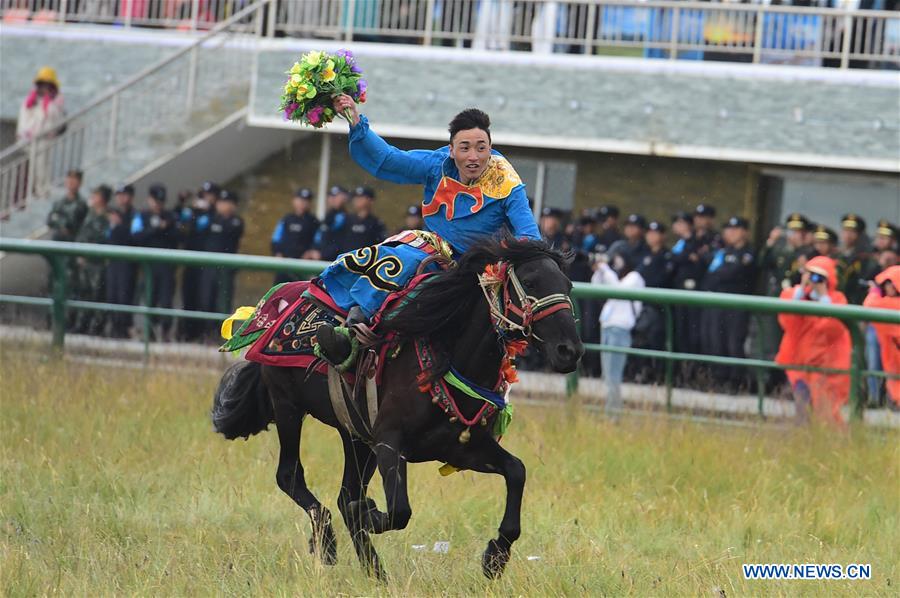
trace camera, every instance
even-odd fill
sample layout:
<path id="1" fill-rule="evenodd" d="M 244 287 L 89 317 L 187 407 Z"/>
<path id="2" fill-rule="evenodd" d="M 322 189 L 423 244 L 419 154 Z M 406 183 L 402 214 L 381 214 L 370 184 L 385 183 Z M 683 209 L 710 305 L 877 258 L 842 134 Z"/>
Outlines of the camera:
<path id="1" fill-rule="evenodd" d="M 813 283 L 819 283 L 826 282 L 826 277 L 821 274 L 817 273 L 811 273 L 810 276 L 810 281 Z"/>

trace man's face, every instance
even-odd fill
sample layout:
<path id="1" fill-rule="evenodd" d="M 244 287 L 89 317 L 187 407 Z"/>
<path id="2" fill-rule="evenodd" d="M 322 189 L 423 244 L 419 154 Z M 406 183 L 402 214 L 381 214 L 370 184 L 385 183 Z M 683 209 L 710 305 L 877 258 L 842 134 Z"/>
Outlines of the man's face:
<path id="1" fill-rule="evenodd" d="M 150 196 L 147 200 L 146 204 L 149 210 L 154 213 L 160 213 L 163 208 L 163 203 Z"/>
<path id="2" fill-rule="evenodd" d="M 880 235 L 876 235 L 873 241 L 873 245 L 874 249 L 878 251 L 882 251 L 886 250 L 890 248 L 892 243 L 892 238 L 888 236 L 879 234 Z"/>
<path id="3" fill-rule="evenodd" d="M 889 297 L 898 297 L 898 290 L 891 281 L 885 281 L 884 287 L 885 295 Z"/>
<path id="4" fill-rule="evenodd" d="M 624 228 L 623 232 L 626 239 L 633 242 L 638 240 L 642 238 L 644 232 L 642 228 L 636 224 L 627 223 Z"/>
<path id="5" fill-rule="evenodd" d="M 787 243 L 793 248 L 799 248 L 805 244 L 806 236 L 805 231 L 802 230 L 788 229 L 786 237 Z"/>
<path id="6" fill-rule="evenodd" d="M 605 230 L 609 230 L 618 228 L 618 216 L 608 216 L 602 224 L 602 228 Z"/>
<path id="7" fill-rule="evenodd" d="M 882 270 L 896 265 L 900 264 L 900 259 L 897 252 L 891 249 L 888 249 L 878 254 L 878 262 L 879 266 Z"/>
<path id="8" fill-rule="evenodd" d="M 354 212 L 358 215 L 365 216 L 371 212 L 373 200 L 365 195 L 357 195 L 353 197 L 352 203 Z"/>
<path id="9" fill-rule="evenodd" d="M 296 215 L 301 216 L 305 214 L 309 211 L 310 203 L 308 199 L 298 197 L 294 197 L 292 201 L 293 210 Z"/>
<path id="10" fill-rule="evenodd" d="M 841 233 L 841 239 L 842 245 L 846 248 L 854 247 L 859 239 L 859 233 L 854 229 L 842 228 Z"/>
<path id="11" fill-rule="evenodd" d="M 660 231 L 654 230 L 649 230 L 646 232 L 645 239 L 649 246 L 655 248 L 661 247 L 663 242 L 663 235 Z"/>
<path id="12" fill-rule="evenodd" d="M 549 237 L 556 235 L 559 231 L 561 227 L 561 223 L 557 217 L 552 215 L 541 216 L 540 223 L 540 227 L 542 235 Z"/>
<path id="13" fill-rule="evenodd" d="M 477 128 L 457 132 L 450 143 L 450 156 L 454 161 L 459 171 L 464 183 L 476 180 L 483 174 L 489 162 L 491 154 L 491 143 L 486 132 Z"/>
<path id="14" fill-rule="evenodd" d="M 133 200 L 132 194 L 124 193 L 116 193 L 115 200 L 117 207 L 124 210 L 131 207 Z"/>
<path id="15" fill-rule="evenodd" d="M 74 195 L 79 189 L 81 184 L 81 180 L 77 176 L 67 175 L 65 179 L 65 187 L 69 195 Z"/>
<path id="16" fill-rule="evenodd" d="M 692 228 L 690 224 L 684 220 L 680 219 L 673 222 L 672 226 L 672 230 L 674 234 L 680 238 L 689 238 L 692 233 Z"/>
<path id="17" fill-rule="evenodd" d="M 53 88 L 52 84 L 41 82 L 36 84 L 37 96 L 41 97 L 52 94 Z"/>
<path id="18" fill-rule="evenodd" d="M 89 205 L 91 209 L 98 213 L 106 211 L 107 205 L 106 201 L 104 201 L 103 196 L 99 193 L 95 192 L 91 194 L 89 201 Z"/>
<path id="19" fill-rule="evenodd" d="M 723 230 L 722 237 L 726 244 L 730 246 L 737 246 L 746 242 L 747 235 L 747 231 L 740 227 L 729 227 Z"/>
<path id="20" fill-rule="evenodd" d="M 220 199 L 215 205 L 215 212 L 223 217 L 229 217 L 233 216 L 236 212 L 236 205 L 233 201 Z"/>
<path id="21" fill-rule="evenodd" d="M 334 210 L 338 210 L 342 209 L 346 203 L 348 198 L 347 194 L 340 192 L 342 193 L 331 194 L 327 195 L 326 200 L 326 204 L 329 209 Z"/>
<path id="22" fill-rule="evenodd" d="M 834 248 L 831 242 L 824 240 L 814 240 L 813 246 L 816 252 L 820 255 L 828 256 L 832 255 Z"/>
<path id="23" fill-rule="evenodd" d="M 712 229 L 713 222 L 713 218 L 708 215 L 694 215 L 694 224 L 697 229 L 701 229 L 705 231 Z"/>

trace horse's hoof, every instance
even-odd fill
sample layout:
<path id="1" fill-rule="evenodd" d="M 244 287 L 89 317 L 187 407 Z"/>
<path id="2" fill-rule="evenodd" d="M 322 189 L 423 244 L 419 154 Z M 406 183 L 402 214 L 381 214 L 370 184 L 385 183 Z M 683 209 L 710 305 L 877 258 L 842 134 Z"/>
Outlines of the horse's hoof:
<path id="1" fill-rule="evenodd" d="M 314 526 L 312 536 L 309 540 L 309 549 L 310 553 L 319 558 L 325 565 L 332 566 L 337 563 L 337 540 L 330 520 L 330 516 L 326 516 L 322 522 Z"/>
<path id="2" fill-rule="evenodd" d="M 351 514 L 355 519 L 359 529 L 372 533 L 381 533 L 387 529 L 388 515 L 378 510 L 375 501 L 370 498 L 366 498 L 358 501 L 352 501 L 349 506 Z"/>
<path id="3" fill-rule="evenodd" d="M 489 579 L 497 579 L 501 576 L 510 557 L 510 552 L 508 548 L 504 548 L 498 544 L 497 540 L 490 540 L 482 558 L 482 573 Z"/>

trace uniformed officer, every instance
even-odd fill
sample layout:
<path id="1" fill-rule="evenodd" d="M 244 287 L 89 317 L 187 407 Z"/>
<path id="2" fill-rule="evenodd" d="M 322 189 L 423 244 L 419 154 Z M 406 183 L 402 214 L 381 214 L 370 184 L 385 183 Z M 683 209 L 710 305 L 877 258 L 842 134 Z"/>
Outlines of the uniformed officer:
<path id="1" fill-rule="evenodd" d="M 839 266 L 839 288 L 845 295 L 849 303 L 861 305 L 868 291 L 868 281 L 872 279 L 877 272 L 877 263 L 873 260 L 869 248 L 868 239 L 865 234 L 866 226 L 865 219 L 855 214 L 851 213 L 843 216 L 841 220 L 841 242 Z"/>
<path id="2" fill-rule="evenodd" d="M 318 255 L 312 257 L 332 262 L 341 252 L 341 239 L 347 219 L 346 205 L 349 199 L 349 192 L 341 186 L 331 186 L 326 199 L 327 211 L 313 242 Z"/>
<path id="3" fill-rule="evenodd" d="M 568 248 L 568 243 L 563 232 L 562 222 L 563 212 L 557 208 L 549 207 L 543 207 L 539 223 L 539 230 L 544 241 L 551 247 L 558 250 L 564 250 Z"/>
<path id="4" fill-rule="evenodd" d="M 700 288 L 706 269 L 706 264 L 700 258 L 697 251 L 700 244 L 693 231 L 693 214 L 682 211 L 672 215 L 672 232 L 677 240 L 671 250 L 673 266 L 672 283 L 673 288 L 692 291 Z M 701 331 L 702 314 L 699 308 L 682 305 L 674 305 L 673 310 L 675 337 L 673 346 L 677 352 L 698 354 L 702 352 Z M 691 361 L 681 362 L 680 373 L 683 384 L 691 385 L 695 380 L 696 363 Z"/>
<path id="5" fill-rule="evenodd" d="M 647 222 L 643 215 L 637 214 L 630 214 L 626 219 L 623 229 L 624 237 L 611 245 L 607 252 L 611 256 L 618 254 L 623 256 L 626 261 L 634 267 L 639 266 L 649 251 L 644 237 L 647 226 Z"/>
<path id="6" fill-rule="evenodd" d="M 79 191 L 82 180 L 82 171 L 70 170 L 65 178 L 66 195 L 53 203 L 46 222 L 51 234 L 51 239 L 55 241 L 74 241 L 77 234 L 88 212 L 87 204 L 82 198 Z M 73 290 L 77 283 L 77 272 L 75 260 L 66 257 L 62 259 L 65 264 L 68 289 Z M 53 283 L 54 279 L 51 272 L 50 282 L 48 286 L 51 294 L 53 291 Z M 71 318 L 68 323 L 72 323 Z"/>
<path id="7" fill-rule="evenodd" d="M 671 286 L 674 272 L 674 264 L 671 253 L 665 245 L 666 226 L 660 221 L 652 220 L 647 225 L 645 236 L 647 251 L 635 268 L 645 281 L 645 286 L 663 288 Z M 665 317 L 662 306 L 646 302 L 633 333 L 635 347 L 659 350 L 665 348 Z M 640 379 L 642 383 L 657 382 L 664 367 L 654 359 L 640 358 L 633 360 L 641 372 Z"/>
<path id="8" fill-rule="evenodd" d="M 838 235 L 834 230 L 822 224 L 820 224 L 815 227 L 813 234 L 813 248 L 817 256 L 823 256 L 831 258 L 837 261 L 838 257 Z"/>
<path id="9" fill-rule="evenodd" d="M 60 199 L 54 202 L 47 218 L 47 225 L 51 232 L 51 238 L 55 241 L 73 241 L 77 235 L 82 223 L 87 215 L 88 206 L 79 193 L 82 177 L 81 171 L 72 170 L 67 173 L 65 180 L 66 194 Z"/>
<path id="10" fill-rule="evenodd" d="M 271 251 L 274 256 L 295 259 L 309 257 L 308 252 L 313 249 L 314 239 L 320 225 L 318 219 L 311 213 L 312 191 L 307 188 L 301 188 L 295 192 L 292 201 L 292 212 L 284 216 L 276 225 L 271 240 Z M 301 279 L 296 273 L 280 272 L 275 275 L 275 284 Z"/>
<path id="11" fill-rule="evenodd" d="M 106 243 L 109 235 L 108 205 L 112 194 L 110 187 L 102 185 L 93 190 L 89 199 L 89 210 L 75 240 L 82 243 Z M 105 260 L 79 257 L 77 261 L 78 269 L 76 295 L 80 300 L 96 302 L 102 302 L 106 296 L 105 279 Z M 96 310 L 80 310 L 76 320 L 76 331 L 86 334 L 97 335 L 103 334 L 106 320 L 104 312 Z"/>
<path id="12" fill-rule="evenodd" d="M 614 205 L 603 205 L 597 211 L 595 217 L 596 222 L 599 227 L 595 232 L 595 242 L 593 247 L 588 251 L 598 256 L 606 253 L 613 244 L 623 238 L 619 228 L 618 222 L 620 213 L 619 208 Z"/>
<path id="13" fill-rule="evenodd" d="M 352 206 L 353 213 L 347 217 L 347 221 L 339 235 L 339 241 L 341 253 L 377 244 L 386 238 L 386 230 L 384 224 L 372 213 L 375 196 L 375 191 L 368 187 L 360 186 L 353 191 Z"/>
<path id="14" fill-rule="evenodd" d="M 131 223 L 134 217 L 134 209 L 133 205 L 134 189 L 132 185 L 127 184 L 118 186 L 115 192 L 115 206 L 108 211 L 109 228 L 107 242 L 112 245 L 131 245 L 133 241 L 131 235 Z M 119 260 L 110 260 L 107 265 L 106 278 L 106 302 L 123 305 L 133 305 L 137 274 L 137 264 L 131 261 Z M 115 312 L 110 314 L 110 335 L 115 338 L 128 338 L 132 320 L 132 314 Z"/>
<path id="15" fill-rule="evenodd" d="M 752 294 L 756 276 L 756 258 L 749 244 L 749 222 L 742 217 L 734 216 L 727 221 L 722 234 L 723 247 L 715 251 L 709 264 L 703 285 L 704 290 L 714 292 Z M 744 345 L 748 332 L 749 312 L 743 310 L 705 309 L 703 315 L 705 354 L 745 358 Z M 712 382 L 730 392 L 734 392 L 746 384 L 744 368 L 736 366 L 713 366 L 711 370 Z"/>
<path id="16" fill-rule="evenodd" d="M 897 252 L 900 247 L 900 229 L 885 219 L 881 219 L 877 224 L 875 231 L 875 236 L 873 242 L 873 249 L 875 253 L 880 253 L 884 251 L 890 251 Z"/>
<path id="17" fill-rule="evenodd" d="M 238 195 L 226 189 L 220 192 L 209 227 L 209 231 L 205 238 L 204 250 L 212 252 L 237 253 L 244 230 L 244 221 L 237 213 Z M 207 268 L 203 270 L 201 289 L 201 301 L 204 310 L 213 312 L 230 313 L 232 309 L 235 270 L 231 268 Z"/>
<path id="18" fill-rule="evenodd" d="M 183 249 L 195 251 L 204 251 L 211 220 L 212 211 L 221 190 L 220 186 L 212 181 L 205 181 L 198 190 L 191 204 L 182 207 L 178 222 L 179 236 Z M 184 266 L 182 273 L 181 291 L 184 310 L 202 311 L 200 292 L 204 267 L 200 266 Z M 205 327 L 203 321 L 190 318 L 179 321 L 179 336 L 184 340 L 198 340 L 202 335 Z"/>
<path id="19" fill-rule="evenodd" d="M 148 209 L 136 214 L 131 224 L 131 234 L 135 245 L 161 249 L 175 249 L 178 243 L 177 220 L 176 215 L 165 207 L 167 193 L 164 185 L 157 183 L 150 186 L 147 202 Z M 175 268 L 172 264 L 158 263 L 151 263 L 149 270 L 149 280 L 145 279 L 143 284 L 151 284 L 149 307 L 172 308 L 175 287 Z M 154 325 L 154 336 L 159 340 L 165 340 L 171 327 L 171 318 L 150 318 Z"/>
<path id="20" fill-rule="evenodd" d="M 402 227 L 395 232 L 400 233 L 406 230 L 424 230 L 424 219 L 423 221 L 421 206 L 418 204 L 411 204 L 407 209 L 404 218 L 404 223 Z"/>
<path id="21" fill-rule="evenodd" d="M 815 227 L 812 222 L 800 213 L 792 213 L 787 217 L 784 227 L 778 226 L 774 227 L 770 233 L 765 245 L 759 255 L 759 266 L 764 272 L 766 284 L 766 294 L 773 297 L 779 297 L 783 289 L 799 284 L 800 274 L 803 265 L 810 255 L 811 247 L 806 244 L 807 232 L 813 231 Z"/>

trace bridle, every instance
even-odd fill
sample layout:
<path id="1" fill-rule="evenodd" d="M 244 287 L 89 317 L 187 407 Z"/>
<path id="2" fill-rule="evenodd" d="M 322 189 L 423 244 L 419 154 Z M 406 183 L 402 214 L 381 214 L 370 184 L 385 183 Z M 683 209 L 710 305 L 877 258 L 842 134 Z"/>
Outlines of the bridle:
<path id="1" fill-rule="evenodd" d="M 527 339 L 543 341 L 533 330 L 533 324 L 561 310 L 573 310 L 573 305 L 569 295 L 562 293 L 555 293 L 539 298 L 528 295 L 515 272 L 515 268 L 510 264 L 502 262 L 488 267 L 484 273 L 478 275 L 479 284 L 487 301 L 494 325 L 501 337 L 507 337 L 514 333 L 520 333 Z"/>

